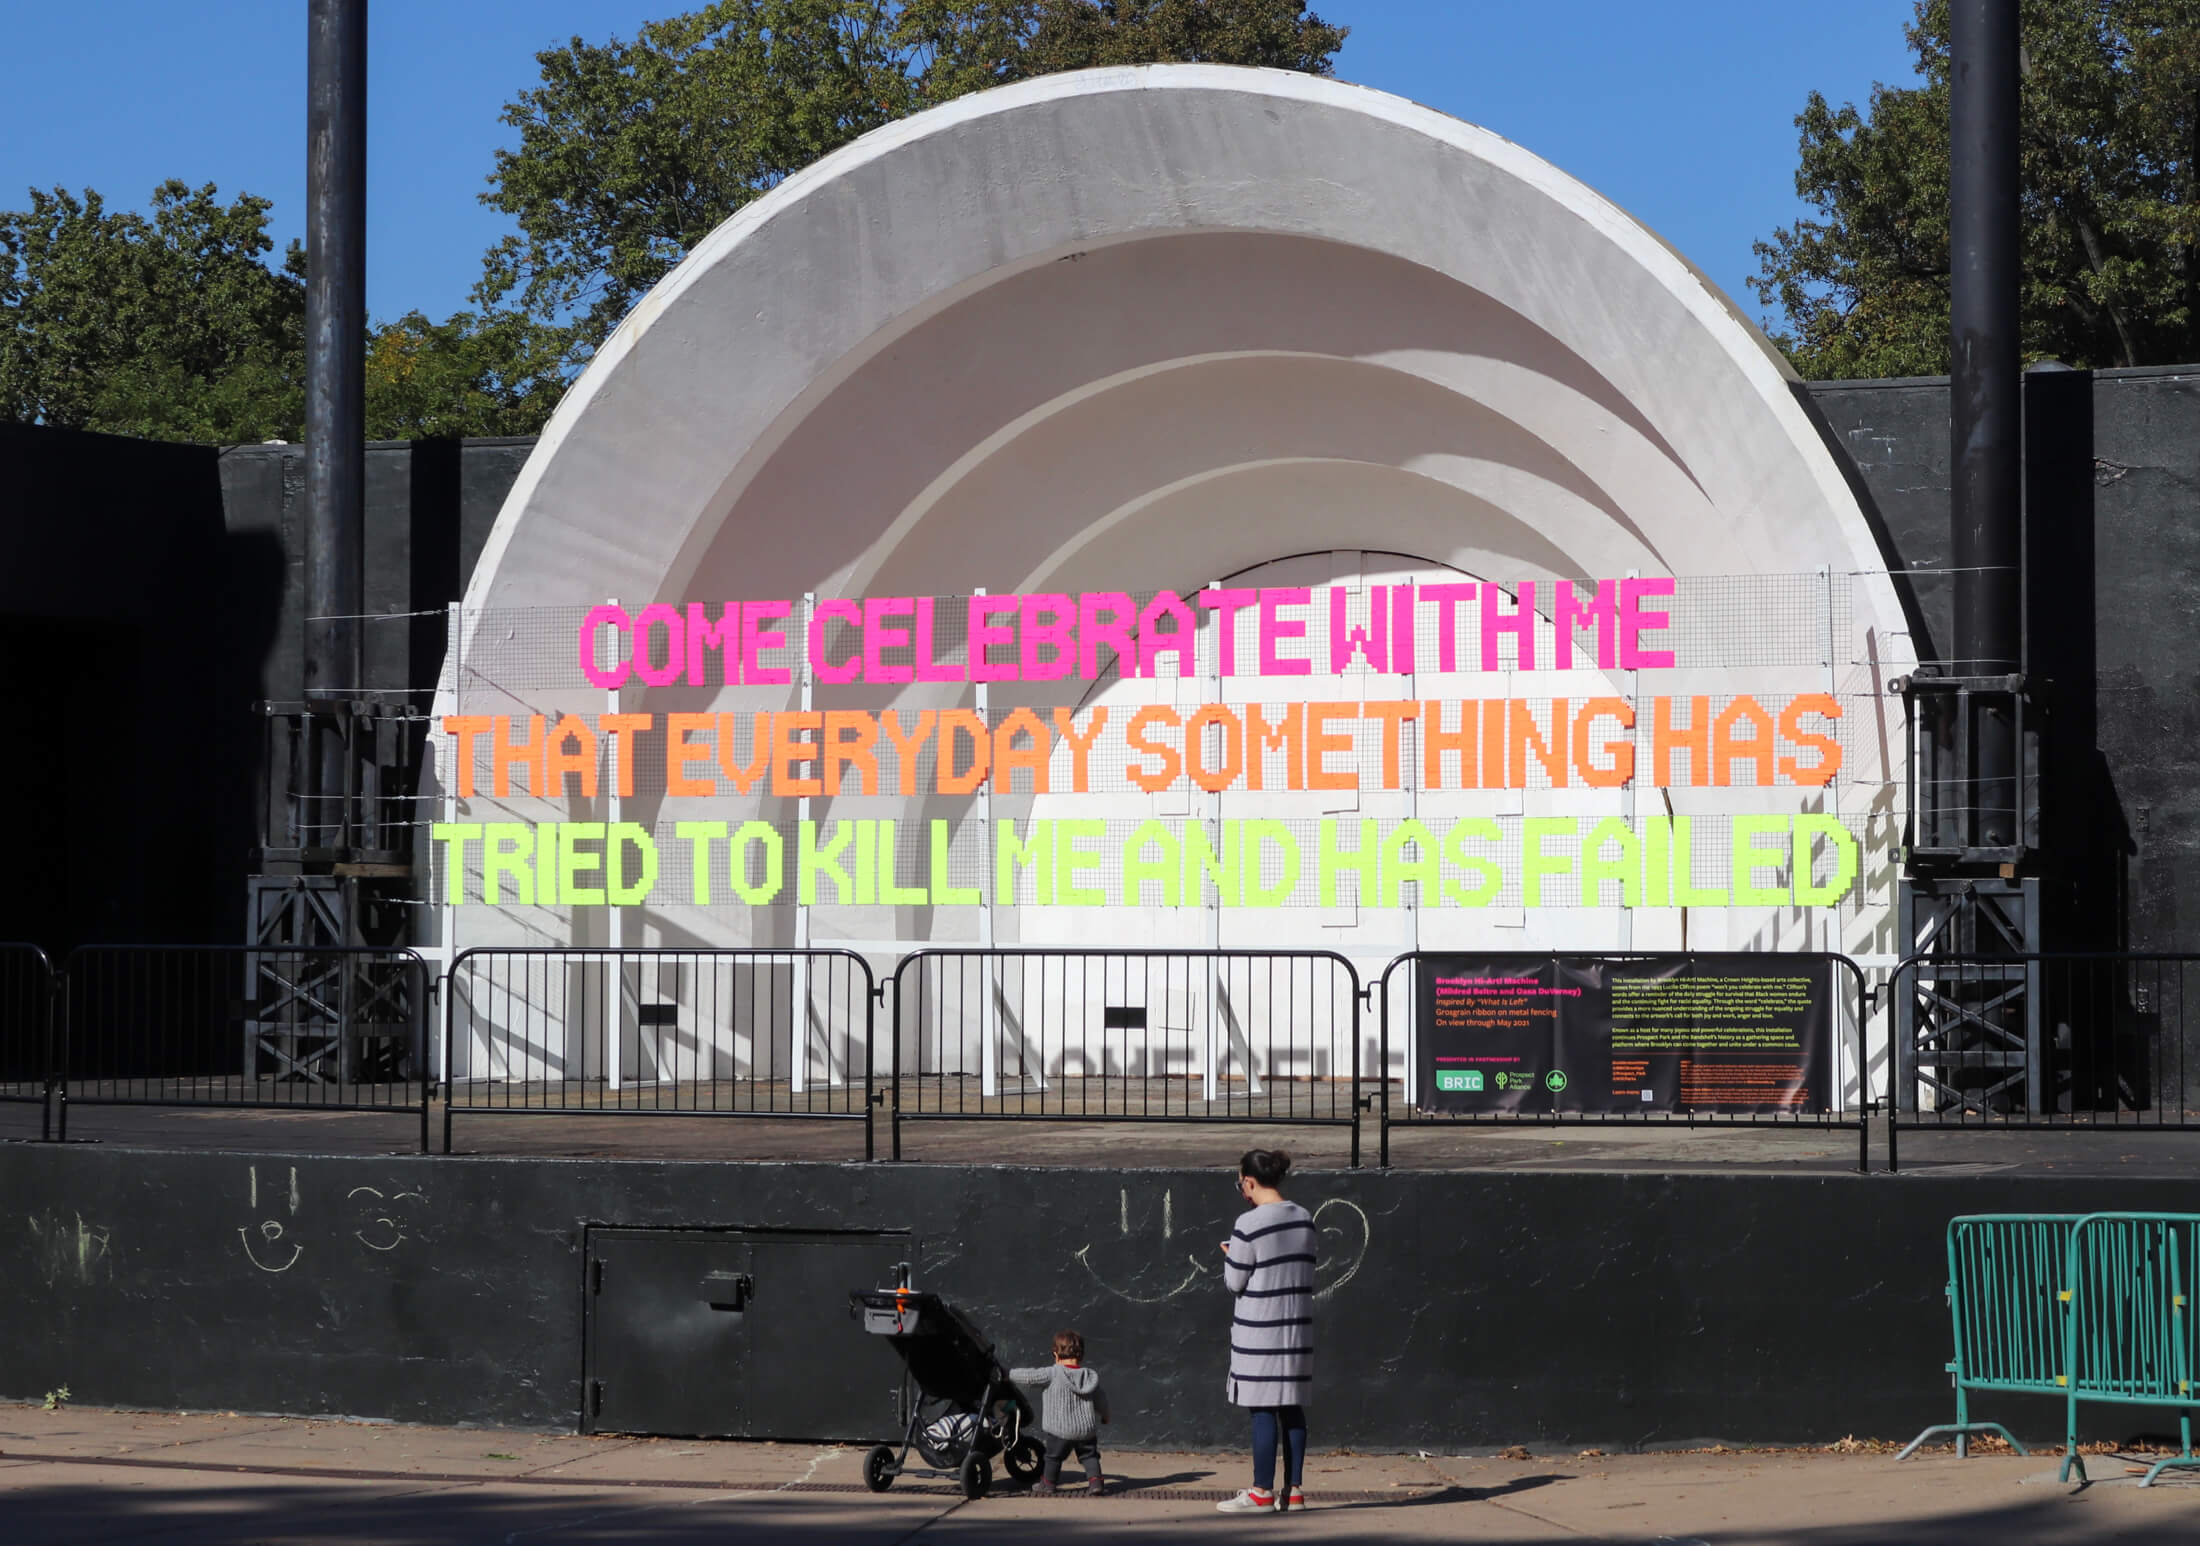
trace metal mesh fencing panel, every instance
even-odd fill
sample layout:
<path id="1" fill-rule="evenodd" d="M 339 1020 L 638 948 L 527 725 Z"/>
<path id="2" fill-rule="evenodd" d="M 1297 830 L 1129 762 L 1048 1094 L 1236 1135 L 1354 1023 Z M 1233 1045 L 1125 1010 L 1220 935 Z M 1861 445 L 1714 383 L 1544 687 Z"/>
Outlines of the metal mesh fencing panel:
<path id="1" fill-rule="evenodd" d="M 862 600 L 649 605 L 615 627 L 586 606 L 468 612 L 455 677 L 463 731 L 435 737 L 455 820 L 488 823 L 483 832 L 433 854 L 432 892 L 512 910 L 589 904 L 600 883 L 546 898 L 539 824 L 587 817 L 568 833 L 594 875 L 602 843 L 623 841 L 652 908 L 712 908 L 879 907 L 893 918 L 854 930 L 866 937 L 919 932 L 914 910 L 1005 881 L 1002 905 L 1044 906 L 1029 865 L 1002 862 L 1036 842 L 1077 848 L 1080 906 L 1195 906 L 1201 856 L 1233 895 L 1240 866 L 1283 866 L 1253 885 L 1258 907 L 1665 905 L 1605 872 L 1641 847 L 1689 854 L 1678 883 L 1706 896 L 1724 886 L 1745 791 L 1779 789 L 1779 810 L 1834 815 L 1883 837 L 1900 825 L 1902 715 L 1859 625 L 1858 575 L 1821 573 L 1680 577 L 1641 597 L 1644 645 L 1673 666 L 1615 664 L 1613 610 L 1632 581 L 1574 581 L 1562 630 L 1555 584 L 1538 582 L 1524 625 L 1521 586 L 1345 584 L 1313 588 L 1297 601 L 1286 682 L 1265 666 L 1263 602 L 1209 608 L 1192 592 L 1078 596 L 899 598 L 872 620 Z M 985 611 L 990 663 L 1022 679 L 994 683 L 988 707 L 970 679 L 972 606 Z M 1537 842 L 1569 864 L 1533 888 L 1523 881 L 1523 823 L 1534 820 Z M 1397 885 L 1360 887 L 1367 815 Z M 1798 893 L 1847 887 L 1827 849 Z M 727 643 L 749 606 L 766 611 L 755 647 Z M 629 836 L 607 840 L 591 827 L 622 799 Z M 1342 864 L 1333 898 L 1317 882 L 1324 840 Z M 1560 830 L 1538 813 L 1560 791 L 1579 821 Z M 820 858 L 814 897 L 796 895 L 807 842 Z M 1440 862 L 1466 874 L 1449 890 L 1412 879 Z M 1066 836 L 1067 795 L 1094 802 Z M 828 801 L 808 829 L 796 817 L 802 799 Z"/>
<path id="2" fill-rule="evenodd" d="M 427 1042 L 429 977 L 424 962 L 410 950 L 326 947 L 90 946 L 73 951 L 64 966 L 65 996 L 59 1073 L 65 1105 L 217 1106 L 419 1113 L 424 1130 L 432 1077 Z"/>
<path id="3" fill-rule="evenodd" d="M 922 951 L 903 960 L 892 981 L 895 1155 L 901 1121 L 1050 1119 L 1115 1122 L 1211 1122 L 1351 1126 L 1357 1164 L 1360 983 L 1351 962 L 1331 952 L 1025 950 Z"/>
<path id="4" fill-rule="evenodd" d="M 866 1158 L 871 1152 L 873 977 L 864 957 L 840 950 L 481 948 L 460 953 L 446 981 L 444 1150 L 449 1151 L 454 1115 L 768 1117 L 854 1120 L 865 1123 Z"/>

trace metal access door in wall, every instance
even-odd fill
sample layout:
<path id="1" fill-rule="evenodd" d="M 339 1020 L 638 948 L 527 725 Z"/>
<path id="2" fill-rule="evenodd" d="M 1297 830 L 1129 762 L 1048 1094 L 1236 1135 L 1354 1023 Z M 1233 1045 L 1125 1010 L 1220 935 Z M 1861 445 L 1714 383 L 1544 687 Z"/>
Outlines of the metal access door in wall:
<path id="1" fill-rule="evenodd" d="M 585 1234 L 583 1431 L 718 1437 L 849 1439 L 879 1437 L 894 1427 L 901 1368 L 883 1339 L 864 1335 L 848 1316 L 849 1290 L 893 1282 L 894 1264 L 910 1260 L 915 1245 L 909 1234 L 591 1227 Z"/>

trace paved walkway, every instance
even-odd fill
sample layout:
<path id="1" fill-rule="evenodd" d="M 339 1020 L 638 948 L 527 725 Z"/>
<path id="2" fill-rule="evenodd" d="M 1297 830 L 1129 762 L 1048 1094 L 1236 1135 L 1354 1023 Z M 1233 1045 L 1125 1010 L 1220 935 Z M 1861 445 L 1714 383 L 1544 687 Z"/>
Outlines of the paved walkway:
<path id="1" fill-rule="evenodd" d="M 0 1538 L 12 1546 L 342 1543 L 720 1546 L 799 1540 L 809 1546 L 1048 1542 L 1053 1546 L 1232 1538 L 1250 1531 L 1339 1546 L 1420 1539 L 1485 1543 L 1605 1542 L 1644 1546 L 1950 1546 L 2022 1541 L 2030 1546 L 2186 1546 L 2200 1535 L 2200 1480 L 2140 1489 L 2122 1459 L 2091 1456 L 2093 1486 L 2058 1487 L 2051 1457 L 1927 1455 L 1898 1466 L 1887 1453 L 1766 1452 L 1488 1457 L 1315 1455 L 1307 1468 L 1313 1506 L 1305 1515 L 1235 1519 L 1215 1514 L 1212 1502 L 1244 1479 L 1242 1457 L 1121 1452 L 1107 1457 L 1114 1497 L 1037 1499 L 1004 1491 L 972 1504 L 941 1484 L 901 1482 L 882 1496 L 861 1489 L 859 1448 L 560 1436 L 214 1415 L 196 1416 L 0 1406 Z"/>

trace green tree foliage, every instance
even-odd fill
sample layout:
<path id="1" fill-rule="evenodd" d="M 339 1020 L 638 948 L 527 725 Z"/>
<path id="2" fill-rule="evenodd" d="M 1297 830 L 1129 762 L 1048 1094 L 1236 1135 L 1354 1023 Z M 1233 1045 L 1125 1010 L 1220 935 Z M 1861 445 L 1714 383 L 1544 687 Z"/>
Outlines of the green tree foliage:
<path id="1" fill-rule="evenodd" d="M 0 213 L 0 417 L 145 438 L 224 443 L 302 439 L 304 403 L 304 254 L 293 242 L 278 269 L 267 264 L 269 201 L 244 194 L 224 206 L 212 185 L 196 189 L 172 180 L 155 189 L 148 214 L 108 211 L 99 193 L 31 192 L 29 210 Z M 369 333 L 366 357 L 367 432 L 370 438 L 515 434 L 539 430 L 562 390 L 561 335 L 512 312 L 458 313 L 441 325 L 414 311 Z"/>
<path id="2" fill-rule="evenodd" d="M 1011 67 L 1018 78 L 1091 67 L 1168 61 L 1259 66 L 1327 76 L 1348 29 L 1328 25 L 1295 0 L 1101 0 L 1050 0 L 1021 8 L 1017 18 L 1022 46 Z"/>
<path id="3" fill-rule="evenodd" d="M 515 218 L 521 230 L 488 254 L 478 313 L 462 311 L 439 323 L 416 311 L 369 330 L 366 358 L 367 434 L 373 438 L 521 434 L 541 429 L 571 375 L 625 313 L 695 242 L 746 202 L 865 131 L 970 91 L 1064 69 L 1167 60 L 1263 65 L 1326 74 L 1346 34 L 1308 13 L 1303 0 L 724 0 L 645 27 L 633 41 L 572 42 L 539 55 L 543 82 L 506 107 L 520 144 L 499 154 L 487 201 Z M 295 244 L 271 267 L 267 200 L 168 182 L 155 191 L 149 215 L 107 212 L 98 193 L 32 192 L 29 210 L 0 213 L 0 417 L 146 437 L 231 443 L 303 437 L 304 254 Z M 497 304 L 516 290 L 523 310 Z"/>
<path id="4" fill-rule="evenodd" d="M 492 306 L 511 296 L 538 322 L 568 328 L 571 364 L 585 358 L 649 288 L 720 222 L 800 169 L 872 128 L 976 89 L 1061 70 L 1135 62 L 1192 61 L 1272 66 L 1325 75 L 1346 34 L 1307 11 L 1304 0 L 718 0 L 697 11 L 644 26 L 632 41 L 572 42 L 538 55 L 542 83 L 506 105 L 503 121 L 518 132 L 517 148 L 500 150 L 484 201 L 512 217 L 520 229 L 489 252 L 477 298 Z"/>
<path id="5" fill-rule="evenodd" d="M 161 439 L 236 441 L 298 437 L 303 415 L 303 253 L 293 244 L 278 271 L 265 264 L 267 201 L 244 194 L 224 206 L 211 183 L 198 189 L 170 180 L 154 191 L 149 215 L 108 211 L 98 193 L 31 192 L 28 210 L 0 212 L 0 417 Z"/>
<path id="6" fill-rule="evenodd" d="M 562 370 L 563 334 L 507 310 L 478 315 L 462 311 L 440 324 L 416 310 L 370 331 L 365 360 L 365 419 L 368 439 L 525 435 L 540 430 L 566 386 Z"/>
<path id="7" fill-rule="evenodd" d="M 2023 347 L 2026 355 L 2094 368 L 2200 359 L 2200 0 L 2022 0 Z M 1802 375 L 1819 378 L 1937 374 L 1947 371 L 1950 264 L 1948 208 L 1949 15 L 1946 0 L 1922 0 L 1907 35 L 1922 83 L 1912 87 L 1875 87 L 1867 113 L 1812 93 L 1802 114 L 1797 192 L 1817 212 L 1755 245 L 1761 272 L 1751 283 L 1761 303 L 1781 308 L 1787 330 L 1775 338 Z"/>

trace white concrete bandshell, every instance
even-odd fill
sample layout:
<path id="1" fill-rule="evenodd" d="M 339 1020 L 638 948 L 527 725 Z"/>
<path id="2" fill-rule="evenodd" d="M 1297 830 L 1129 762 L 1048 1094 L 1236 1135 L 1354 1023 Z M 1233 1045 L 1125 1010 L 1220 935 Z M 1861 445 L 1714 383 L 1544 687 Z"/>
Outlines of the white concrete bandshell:
<path id="1" fill-rule="evenodd" d="M 1052 507 L 1049 448 L 1075 440 L 1077 415 L 1108 399 L 1116 419 L 1163 418 L 1181 445 L 1268 419 L 1266 394 L 1328 400 L 1326 460 L 1373 436 L 1394 443 L 1357 459 L 1397 467 L 1401 428 L 1382 403 L 1359 413 L 1320 356 L 1421 378 L 1460 399 L 1450 421 L 1431 403 L 1419 454 L 1518 467 L 1531 451 L 1607 497 L 1612 532 L 1559 544 L 1582 574 L 1641 566 L 1685 573 L 1880 567 L 1872 536 L 1773 354 L 1734 310 L 1652 234 L 1595 194 L 1497 136 L 1384 95 L 1285 72 L 1163 65 L 1054 77 L 974 97 L 876 133 L 801 174 L 715 231 L 628 319 L 563 404 L 502 513 L 468 593 L 475 607 L 853 588 L 909 553 L 910 577 L 954 560 L 934 589 L 1013 588 L 1077 534 L 1058 527 L 1015 555 L 935 539 L 935 521 L 1031 520 Z M 1253 351 L 1275 356 L 1260 367 L 1263 395 L 1222 391 L 1189 419 L 1174 361 Z M 1502 506 L 1538 530 L 1559 519 L 1564 482 L 1546 477 Z M 941 492 L 933 481 L 1017 420 L 1033 421 Z M 1304 420 L 1282 419 L 1267 455 L 1306 455 Z M 1175 574 L 1094 571 L 1085 585 L 1175 583 Z M 1492 416 L 1518 427 L 1511 447 L 1484 445 Z M 1890 592 L 1874 598 L 1882 635 L 1900 627 Z M 1067 436 L 1032 440 L 1065 414 Z M 1188 475 L 1179 456 L 1154 486 Z"/>
<path id="2" fill-rule="evenodd" d="M 709 236 L 625 321 L 562 404 L 502 510 L 467 592 L 469 616 L 526 608 L 834 595 L 1185 588 L 1301 555 L 1312 583 L 1360 577 L 1358 553 L 1398 555 L 1397 573 L 1444 569 L 1508 581 L 1573 575 L 1853 574 L 1847 637 L 1829 640 L 1832 675 L 1869 653 L 1888 677 L 1909 665 L 1909 640 L 1872 531 L 1773 349 L 1698 273 L 1636 220 L 1524 150 L 1482 130 L 1383 94 L 1284 72 L 1158 65 L 1053 77 L 969 98 L 867 136 L 758 200 Z M 707 707 L 708 691 L 629 692 L 625 706 Z M 469 909 L 470 938 L 501 933 L 482 909 Z M 659 814 L 646 790 L 627 819 Z"/>

